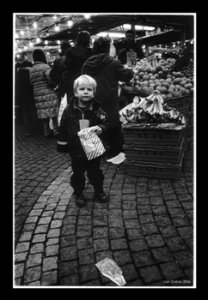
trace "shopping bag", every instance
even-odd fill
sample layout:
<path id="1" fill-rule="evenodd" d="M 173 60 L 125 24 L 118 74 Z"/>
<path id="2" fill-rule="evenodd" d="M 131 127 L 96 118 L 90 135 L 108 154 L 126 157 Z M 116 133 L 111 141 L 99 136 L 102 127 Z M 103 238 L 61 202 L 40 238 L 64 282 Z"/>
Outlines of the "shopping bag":
<path id="1" fill-rule="evenodd" d="M 59 110 L 58 115 L 58 126 L 60 126 L 60 123 L 62 115 L 64 110 L 67 105 L 67 94 L 65 94 L 61 99 Z"/>
<path id="2" fill-rule="evenodd" d="M 49 127 L 52 131 L 54 128 L 54 126 L 52 118 L 50 118 L 49 123 Z"/>
<path id="3" fill-rule="evenodd" d="M 91 160 L 102 155 L 105 151 L 105 149 L 100 139 L 94 131 L 95 130 L 97 126 L 92 126 L 92 127 L 81 129 L 78 133 L 79 138 L 86 155 L 88 160 Z"/>

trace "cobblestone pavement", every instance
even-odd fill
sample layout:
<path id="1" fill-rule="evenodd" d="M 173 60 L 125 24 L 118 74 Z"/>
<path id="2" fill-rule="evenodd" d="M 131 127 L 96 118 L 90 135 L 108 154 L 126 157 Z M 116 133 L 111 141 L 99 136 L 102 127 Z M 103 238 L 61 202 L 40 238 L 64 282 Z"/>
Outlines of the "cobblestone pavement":
<path id="1" fill-rule="evenodd" d="M 93 190 L 87 181 L 85 193 L 88 200 L 87 205 L 80 209 L 76 207 L 70 182 L 71 168 L 68 155 L 56 152 L 56 139 L 45 139 L 41 136 L 31 137 L 24 137 L 21 127 L 16 127 L 15 148 L 15 178 L 14 213 L 15 217 L 14 228 L 14 287 L 25 286 L 106 287 L 119 287 L 101 274 L 95 265 L 98 261 L 106 257 L 113 258 L 121 268 L 126 282 L 124 287 L 146 287 L 193 286 L 193 225 L 193 151 L 186 152 L 184 164 L 184 173 L 180 180 L 174 181 L 131 177 L 126 175 L 124 167 L 110 164 L 103 162 L 102 167 L 105 175 L 104 188 L 110 199 L 109 204 L 93 203 Z"/>

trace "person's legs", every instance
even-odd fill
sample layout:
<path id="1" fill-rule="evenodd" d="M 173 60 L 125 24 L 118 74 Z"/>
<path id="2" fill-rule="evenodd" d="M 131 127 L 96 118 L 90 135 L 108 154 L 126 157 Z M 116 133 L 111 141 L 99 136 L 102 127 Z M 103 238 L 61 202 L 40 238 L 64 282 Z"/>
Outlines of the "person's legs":
<path id="1" fill-rule="evenodd" d="M 100 158 L 97 158 L 87 162 L 87 175 L 89 179 L 90 184 L 93 185 L 95 193 L 95 200 L 102 202 L 107 202 L 108 200 L 103 190 L 103 186 L 104 176 L 101 169 L 100 168 Z"/>
<path id="2" fill-rule="evenodd" d="M 30 136 L 32 133 L 32 123 L 30 109 L 29 107 L 25 105 L 26 106 L 22 106 L 22 111 L 23 121 L 24 125 L 25 133 L 26 136 Z"/>
<path id="3" fill-rule="evenodd" d="M 57 136 L 58 134 L 58 122 L 57 117 L 52 117 L 53 126 L 53 130 L 54 136 Z"/>
<path id="4" fill-rule="evenodd" d="M 50 135 L 49 118 L 44 118 L 46 119 L 42 119 L 44 134 L 44 136 L 47 137 Z"/>
<path id="5" fill-rule="evenodd" d="M 121 152 L 122 152 L 122 147 L 124 143 L 123 135 L 121 129 L 121 124 L 116 125 L 118 126 L 111 127 L 109 128 L 107 136 L 107 139 L 109 143 L 109 147 L 110 146 L 107 154 L 109 157 L 113 157 L 117 155 Z"/>
<path id="6" fill-rule="evenodd" d="M 70 182 L 74 190 L 75 200 L 76 198 L 76 204 L 80 207 L 81 207 L 85 204 L 85 200 L 83 195 L 83 191 L 85 187 L 85 170 L 86 172 L 85 160 L 81 159 L 73 158 L 73 157 L 71 158 L 72 168 L 73 174 L 72 174 Z"/>

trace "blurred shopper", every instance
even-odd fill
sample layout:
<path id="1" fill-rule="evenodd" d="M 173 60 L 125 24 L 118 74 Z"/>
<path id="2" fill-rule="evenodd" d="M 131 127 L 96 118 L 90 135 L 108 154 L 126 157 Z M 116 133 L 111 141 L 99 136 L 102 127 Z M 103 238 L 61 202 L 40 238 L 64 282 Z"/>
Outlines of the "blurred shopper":
<path id="1" fill-rule="evenodd" d="M 106 37 L 100 37 L 95 40 L 92 51 L 93 51 L 93 55 L 83 64 L 82 74 L 87 74 L 91 76 L 96 80 L 97 84 L 96 98 L 99 103 L 100 101 L 101 108 L 106 112 L 108 116 L 109 126 L 109 130 L 106 138 L 107 138 L 110 148 L 108 152 L 108 157 L 112 157 L 117 155 L 122 151 L 123 139 L 121 131 L 121 124 L 119 118 L 119 110 L 118 87 L 118 81 L 126 82 L 130 81 L 133 77 L 133 71 L 123 66 L 120 61 L 109 56 L 110 46 L 110 40 Z"/>
<path id="2" fill-rule="evenodd" d="M 34 65 L 28 60 L 26 60 L 19 64 L 17 73 L 16 74 L 17 90 L 18 96 L 18 100 L 22 115 L 24 128 L 25 130 L 25 135 L 28 136 L 35 134 L 37 130 L 37 116 L 33 95 L 33 87 L 30 81 L 30 73 L 31 67 Z"/>
<path id="3" fill-rule="evenodd" d="M 116 49 L 116 53 L 118 58 L 121 62 L 122 64 L 126 64 L 127 62 L 127 52 L 131 51 L 132 49 L 135 53 L 136 51 L 137 59 L 140 58 L 140 59 L 144 57 L 144 54 L 140 44 L 139 43 L 135 41 L 135 32 L 132 30 L 127 30 L 125 34 L 125 38 L 120 41 L 115 41 L 114 45 Z"/>
<path id="4" fill-rule="evenodd" d="M 53 66 L 50 72 L 50 77 L 53 81 L 57 87 L 56 90 L 58 96 L 59 104 L 60 107 L 60 101 L 61 103 L 62 92 L 61 79 L 64 69 L 64 63 L 66 51 L 72 47 L 68 41 L 64 41 L 61 45 L 61 52 L 60 57 L 59 57 L 54 61 Z"/>
<path id="5" fill-rule="evenodd" d="M 87 31 L 80 31 L 77 37 L 75 46 L 70 48 L 66 52 L 64 68 L 65 68 L 62 78 L 62 82 L 60 83 L 61 87 L 61 96 L 63 96 L 66 92 L 67 94 L 67 98 L 69 104 L 69 102 L 70 98 L 74 96 L 73 85 L 75 79 L 81 75 L 81 69 L 83 65 L 87 58 L 91 57 L 90 38 L 90 33 Z"/>
<path id="6" fill-rule="evenodd" d="M 34 64 L 30 72 L 30 79 L 33 86 L 34 97 L 38 120 L 39 119 L 42 121 L 44 134 L 45 137 L 50 137 L 51 133 L 49 125 L 50 118 L 52 119 L 54 136 L 56 136 L 58 132 L 57 118 L 58 114 L 58 100 L 57 95 L 53 89 L 54 84 L 51 80 L 49 76 L 51 69 L 47 63 L 46 57 L 44 53 L 41 49 L 34 49 L 33 56 Z"/>

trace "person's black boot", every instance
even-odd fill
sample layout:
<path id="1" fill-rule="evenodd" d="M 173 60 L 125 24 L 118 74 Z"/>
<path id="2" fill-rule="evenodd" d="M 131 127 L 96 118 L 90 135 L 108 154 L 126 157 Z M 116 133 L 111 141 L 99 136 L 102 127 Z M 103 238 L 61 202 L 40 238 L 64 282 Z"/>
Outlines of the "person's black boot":
<path id="1" fill-rule="evenodd" d="M 76 204 L 79 208 L 83 207 L 86 203 L 86 200 L 83 194 L 83 193 L 79 194 L 74 194 L 75 196 L 75 200 Z"/>
<path id="2" fill-rule="evenodd" d="M 96 190 L 95 188 L 95 193 L 94 200 L 98 202 L 105 203 L 109 202 L 109 199 L 106 195 L 103 190 Z"/>

